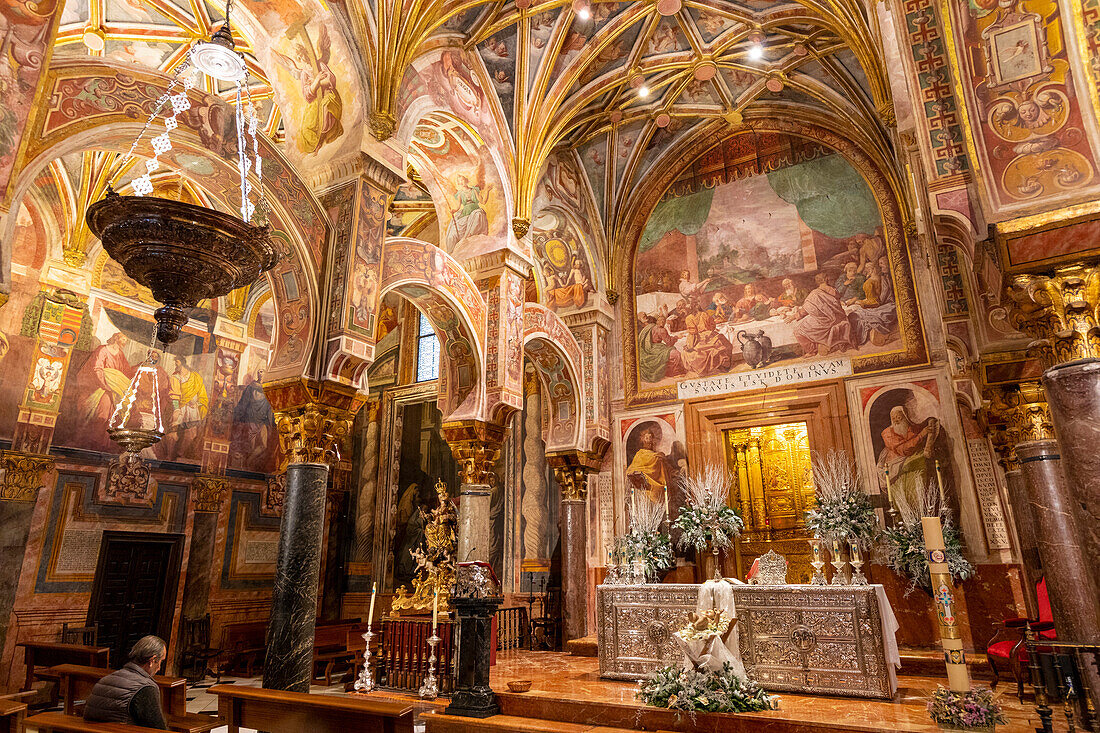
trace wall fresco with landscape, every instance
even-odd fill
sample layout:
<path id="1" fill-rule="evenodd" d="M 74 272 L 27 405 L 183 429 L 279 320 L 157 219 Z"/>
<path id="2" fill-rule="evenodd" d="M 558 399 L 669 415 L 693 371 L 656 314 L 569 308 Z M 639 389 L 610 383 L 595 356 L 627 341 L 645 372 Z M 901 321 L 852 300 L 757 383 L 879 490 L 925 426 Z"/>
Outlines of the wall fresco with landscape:
<path id="1" fill-rule="evenodd" d="M 650 216 L 636 251 L 634 270 L 636 360 L 640 389 L 669 385 L 683 379 L 706 377 L 777 363 L 839 355 L 856 357 L 902 349 L 893 269 L 886 244 L 883 221 L 875 196 L 862 176 L 841 155 L 814 143 L 778 135 L 762 136 L 742 149 L 726 144 L 707 154 L 672 186 Z"/>

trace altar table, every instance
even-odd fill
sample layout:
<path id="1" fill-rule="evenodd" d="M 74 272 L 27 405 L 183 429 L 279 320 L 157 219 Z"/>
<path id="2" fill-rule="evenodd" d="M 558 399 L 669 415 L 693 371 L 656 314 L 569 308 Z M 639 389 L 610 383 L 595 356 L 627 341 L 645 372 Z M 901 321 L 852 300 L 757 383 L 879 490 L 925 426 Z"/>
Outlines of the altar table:
<path id="1" fill-rule="evenodd" d="M 895 636 L 898 625 L 882 586 L 825 586 L 803 585 L 765 586 L 734 585 L 741 656 L 748 674 L 766 690 L 890 699 L 897 688 L 895 667 L 901 667 Z M 680 663 L 684 657 L 670 635 L 684 626 L 696 606 L 699 584 L 648 584 L 644 585 L 602 585 L 597 588 L 598 653 L 601 678 L 637 680 L 658 667 Z"/>

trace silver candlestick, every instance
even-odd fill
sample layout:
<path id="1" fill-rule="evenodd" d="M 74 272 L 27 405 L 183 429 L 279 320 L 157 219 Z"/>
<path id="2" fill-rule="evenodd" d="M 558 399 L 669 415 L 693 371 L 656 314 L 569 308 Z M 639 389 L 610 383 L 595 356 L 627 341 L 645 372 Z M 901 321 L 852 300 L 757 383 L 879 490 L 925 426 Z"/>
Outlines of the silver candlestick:
<path id="1" fill-rule="evenodd" d="M 868 585 L 868 580 L 861 570 L 864 563 L 861 558 L 858 540 L 851 537 L 849 541 L 850 559 L 850 565 L 853 570 L 850 579 L 850 585 Z"/>
<path id="2" fill-rule="evenodd" d="M 834 539 L 832 545 L 832 550 L 831 554 L 832 558 L 830 562 L 834 569 L 834 573 L 831 585 L 848 585 L 848 580 L 843 571 L 845 563 L 843 558 L 838 540 Z"/>
<path id="3" fill-rule="evenodd" d="M 370 662 L 371 650 L 370 646 L 373 633 L 369 629 L 361 635 L 365 642 L 364 657 L 364 661 L 363 668 L 360 673 L 354 684 L 355 691 L 365 693 L 373 691 L 376 686 L 371 669 Z"/>
<path id="4" fill-rule="evenodd" d="M 814 570 L 811 582 L 814 585 L 827 585 L 827 581 L 822 571 L 825 565 L 825 561 L 821 559 L 823 555 L 822 540 L 816 536 L 810 540 L 811 544 L 813 560 L 810 563 Z"/>
<path id="5" fill-rule="evenodd" d="M 433 631 L 433 635 L 426 640 L 430 647 L 429 664 L 429 672 L 419 690 L 419 697 L 427 699 L 435 699 L 438 695 L 438 680 L 435 673 L 436 661 L 436 647 L 442 639 Z"/>

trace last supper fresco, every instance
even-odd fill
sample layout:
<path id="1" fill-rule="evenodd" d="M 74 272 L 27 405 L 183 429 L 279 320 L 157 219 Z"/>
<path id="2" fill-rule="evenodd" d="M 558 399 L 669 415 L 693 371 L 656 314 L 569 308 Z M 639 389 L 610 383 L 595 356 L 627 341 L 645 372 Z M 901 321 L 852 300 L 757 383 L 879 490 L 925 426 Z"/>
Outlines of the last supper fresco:
<path id="1" fill-rule="evenodd" d="M 854 358 L 901 348 L 897 299 L 881 213 L 868 184 L 843 156 L 825 147 L 783 136 L 761 136 L 717 148 L 678 180 L 655 207 L 642 234 L 635 257 L 636 352 L 639 381 L 642 389 L 790 361 L 840 355 Z"/>

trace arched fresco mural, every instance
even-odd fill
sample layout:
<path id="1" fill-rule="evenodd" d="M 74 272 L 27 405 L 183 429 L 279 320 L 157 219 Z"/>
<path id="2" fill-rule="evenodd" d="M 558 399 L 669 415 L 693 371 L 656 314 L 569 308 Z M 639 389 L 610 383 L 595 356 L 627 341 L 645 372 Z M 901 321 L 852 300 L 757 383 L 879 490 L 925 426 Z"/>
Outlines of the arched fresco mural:
<path id="1" fill-rule="evenodd" d="M 45 83 L 51 97 L 61 101 L 55 108 L 36 108 L 25 137 L 26 145 L 14 191 L 16 204 L 42 167 L 71 152 L 93 148 L 116 152 L 126 152 L 165 89 L 166 77 L 107 62 L 65 62 L 50 67 Z M 313 340 L 311 325 L 316 305 L 316 273 L 326 241 L 326 220 L 318 202 L 271 142 L 260 137 L 265 187 L 272 205 L 271 221 L 275 243 L 280 255 L 279 265 L 268 274 L 281 317 L 268 376 L 269 380 L 302 374 Z M 177 116 L 179 128 L 172 133 L 173 148 L 160 158 L 173 169 L 181 172 L 210 194 L 210 201 L 231 212 L 239 203 L 236 179 L 236 134 L 231 107 L 215 97 L 191 90 L 191 108 Z M 11 251 L 4 250 L 5 272 Z"/>
<path id="2" fill-rule="evenodd" d="M 582 409 L 586 402 L 582 368 L 583 360 L 581 349 L 564 323 L 550 310 L 536 303 L 526 303 L 524 309 L 524 355 L 536 369 L 548 396 L 548 433 L 545 438 L 547 452 L 573 449 L 588 450 L 587 428 Z"/>
<path id="3" fill-rule="evenodd" d="M 649 214 L 635 218 L 628 230 L 633 243 L 632 268 L 624 274 L 631 294 L 627 309 L 632 327 L 623 329 L 627 395 L 633 402 L 674 398 L 678 381 L 745 371 L 765 365 L 831 357 L 850 357 L 854 371 L 925 362 L 926 352 L 899 208 L 888 179 L 848 140 L 792 121 L 772 120 L 767 124 L 775 130 L 735 134 L 714 145 L 700 140 L 699 153 L 686 165 L 665 175 L 663 187 L 648 194 Z M 744 348 L 767 339 L 771 342 L 763 364 L 745 359 Z"/>
<path id="4" fill-rule="evenodd" d="M 384 249 L 380 296 L 394 290 L 412 301 L 430 320 L 440 341 L 441 363 L 439 382 L 439 407 L 446 420 L 484 418 L 483 367 L 481 360 L 486 337 L 486 305 L 481 295 L 463 268 L 445 252 L 436 246 L 414 239 L 396 237 L 387 239 Z"/>

